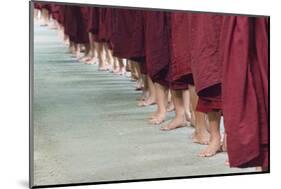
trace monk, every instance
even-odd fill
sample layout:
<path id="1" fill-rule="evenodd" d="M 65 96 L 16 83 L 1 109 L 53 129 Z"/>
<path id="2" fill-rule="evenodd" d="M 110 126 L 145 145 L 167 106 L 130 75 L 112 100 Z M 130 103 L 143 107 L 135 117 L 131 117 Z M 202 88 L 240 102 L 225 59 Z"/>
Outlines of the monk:
<path id="1" fill-rule="evenodd" d="M 268 122 L 268 45 L 269 17 L 228 16 L 224 18 L 223 27 L 223 36 L 225 40 L 223 46 L 223 56 L 222 93 L 223 104 L 222 105 L 224 118 L 224 122 L 227 136 L 227 151 L 229 159 L 229 163 L 230 167 L 238 167 L 242 168 L 249 167 L 261 167 L 263 171 L 268 171 L 269 167 L 268 156 L 269 141 L 268 136 L 269 129 Z"/>
<path id="2" fill-rule="evenodd" d="M 193 142 L 203 144 L 207 144 L 209 141 L 209 134 L 207 130 L 205 118 L 204 114 L 197 111 L 194 111 L 197 105 L 198 98 L 195 91 L 191 67 L 191 46 L 192 48 L 191 39 L 191 21 L 192 13 L 172 13 L 171 16 L 171 42 L 170 40 L 171 63 L 169 67 L 170 81 L 170 88 L 172 92 L 172 98 L 175 106 L 176 114 L 175 118 L 168 124 L 161 129 L 164 130 L 170 130 L 185 126 L 187 121 L 195 126 L 195 131 L 193 137 Z"/>
<path id="3" fill-rule="evenodd" d="M 190 16 L 190 24 L 191 64 L 191 68 L 195 86 L 195 90 L 199 97 L 196 109 L 197 111 L 205 113 L 208 119 L 210 138 L 207 148 L 200 152 L 198 156 L 205 157 L 209 157 L 215 155 L 221 148 L 220 122 L 221 112 L 221 74 L 222 68 L 220 56 L 221 49 L 220 46 L 222 20 L 223 16 L 213 14 L 195 13 Z"/>

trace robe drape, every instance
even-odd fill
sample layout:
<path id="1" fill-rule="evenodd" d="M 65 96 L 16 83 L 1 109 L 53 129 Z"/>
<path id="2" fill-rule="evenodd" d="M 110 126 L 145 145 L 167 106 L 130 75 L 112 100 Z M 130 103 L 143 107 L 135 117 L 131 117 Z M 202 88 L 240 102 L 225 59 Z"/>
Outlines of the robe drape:
<path id="1" fill-rule="evenodd" d="M 220 45 L 223 15 L 219 15 L 202 13 L 192 13 L 190 17 L 190 27 L 191 59 L 191 68 L 196 91 L 199 97 L 199 100 L 196 109 L 202 112 L 219 111 L 221 108 L 221 77 L 222 69 L 221 50 L 222 50 Z"/>
<path id="2" fill-rule="evenodd" d="M 183 90 L 188 89 L 188 85 L 191 84 L 193 85 L 193 80 L 191 66 L 191 28 L 191 17 L 192 13 L 182 13 L 176 12 L 171 14 L 171 42 L 170 40 L 171 63 L 169 67 L 170 88 L 174 90 Z"/>
<path id="3" fill-rule="evenodd" d="M 83 44 L 88 43 L 88 36 L 85 24 L 86 24 L 84 19 L 83 21 L 82 13 L 79 6 L 73 6 L 67 5 L 65 6 L 64 7 L 64 22 L 65 34 L 69 36 L 70 40 L 71 41 L 76 43 Z"/>
<path id="4" fill-rule="evenodd" d="M 154 11 L 147 11 L 145 15 L 145 53 L 147 69 L 147 73 L 153 81 L 167 87 L 169 86 L 169 79 L 168 75 L 170 59 L 170 49 L 169 45 L 170 35 L 170 13 L 166 12 Z"/>
<path id="5" fill-rule="evenodd" d="M 268 18 L 265 17 L 253 18 L 246 16 L 227 16 L 224 21 L 223 34 L 225 41 L 223 59 L 222 93 L 223 101 L 223 109 L 224 121 L 227 137 L 227 144 L 230 167 L 248 167 L 261 166 L 265 169 L 268 169 L 268 144 L 269 146 L 268 135 L 268 72 Z"/>
<path id="6" fill-rule="evenodd" d="M 89 21 L 87 27 L 88 32 L 90 32 L 95 35 L 99 34 L 98 33 L 99 19 L 99 8 L 97 7 L 89 7 Z"/>

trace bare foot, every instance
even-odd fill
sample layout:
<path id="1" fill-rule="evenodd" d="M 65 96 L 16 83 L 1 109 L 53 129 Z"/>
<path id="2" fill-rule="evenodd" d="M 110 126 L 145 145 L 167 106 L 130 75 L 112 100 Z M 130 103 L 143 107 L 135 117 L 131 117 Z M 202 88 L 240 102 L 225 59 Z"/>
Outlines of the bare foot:
<path id="1" fill-rule="evenodd" d="M 210 141 L 208 147 L 199 153 L 198 156 L 203 157 L 209 157 L 213 156 L 217 153 L 221 151 L 221 145 L 220 136 L 214 136 Z"/>
<path id="2" fill-rule="evenodd" d="M 225 161 L 225 165 L 228 166 L 230 166 L 229 161 L 227 158 Z"/>
<path id="3" fill-rule="evenodd" d="M 82 58 L 81 61 L 87 64 L 90 64 L 90 62 L 92 59 L 92 57 L 88 56 L 86 56 Z"/>
<path id="4" fill-rule="evenodd" d="M 167 109 L 167 112 L 171 112 L 175 110 L 174 104 L 171 102 L 169 102 L 166 109 Z"/>
<path id="5" fill-rule="evenodd" d="M 262 167 L 256 167 L 256 171 L 261 172 L 263 171 Z"/>
<path id="6" fill-rule="evenodd" d="M 118 74 L 122 76 L 126 75 L 126 71 L 125 68 L 121 68 Z"/>
<path id="7" fill-rule="evenodd" d="M 187 121 L 189 122 L 192 123 L 191 113 L 190 112 L 185 112 L 185 117 L 187 122 Z M 192 125 L 192 124 L 191 125 Z"/>
<path id="8" fill-rule="evenodd" d="M 202 130 L 204 131 L 195 131 L 193 134 L 192 139 L 193 143 L 196 143 L 206 145 L 208 144 L 210 139 L 210 135 L 208 131 L 206 130 Z"/>
<path id="9" fill-rule="evenodd" d="M 221 148 L 223 152 L 227 152 L 227 146 L 226 137 L 227 137 L 225 132 L 223 139 L 223 141 L 221 145 Z"/>
<path id="10" fill-rule="evenodd" d="M 105 65 L 100 67 L 99 66 L 99 71 L 107 71 L 107 66 Z"/>
<path id="11" fill-rule="evenodd" d="M 185 120 L 185 116 L 176 116 L 172 121 L 165 126 L 160 129 L 163 131 L 167 131 L 183 127 L 187 126 L 187 122 Z"/>
<path id="12" fill-rule="evenodd" d="M 138 105 L 139 107 L 143 107 L 152 105 L 156 104 L 155 98 L 151 97 L 149 97 L 144 100 L 139 101 Z"/>
<path id="13" fill-rule="evenodd" d="M 97 63 L 97 59 L 95 58 L 91 58 L 90 60 L 86 61 L 88 65 L 89 64 L 96 64 Z"/>
<path id="14" fill-rule="evenodd" d="M 149 120 L 149 123 L 154 125 L 158 125 L 164 122 L 165 120 L 166 113 L 165 112 L 161 113 L 163 112 L 157 112 L 154 117 Z"/>
<path id="15" fill-rule="evenodd" d="M 138 80 L 136 83 L 135 88 L 136 86 L 136 90 L 142 90 L 144 86 L 143 85 L 141 80 Z"/>

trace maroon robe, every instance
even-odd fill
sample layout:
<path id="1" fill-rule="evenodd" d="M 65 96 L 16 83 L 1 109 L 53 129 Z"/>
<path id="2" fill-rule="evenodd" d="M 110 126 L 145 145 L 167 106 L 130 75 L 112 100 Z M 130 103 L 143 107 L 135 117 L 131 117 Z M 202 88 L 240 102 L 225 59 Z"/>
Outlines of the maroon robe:
<path id="1" fill-rule="evenodd" d="M 143 15 L 141 11 L 134 10 L 120 9 L 115 9 L 113 13 L 113 25 L 112 39 L 111 39 L 113 47 L 113 55 L 122 58 L 128 58 L 126 59 L 132 58 L 143 57 L 144 55 L 144 44 L 143 31 L 144 33 L 143 26 Z"/>
<path id="2" fill-rule="evenodd" d="M 206 112 L 217 111 L 221 109 L 221 78 L 222 66 L 220 42 L 221 38 L 222 22 L 223 16 L 219 15 L 202 13 L 193 13 L 190 17 L 190 24 L 191 64 L 191 68 L 195 86 L 196 91 L 199 97 L 199 99 L 197 107 L 197 111 Z"/>
<path id="3" fill-rule="evenodd" d="M 190 36 L 191 30 L 190 23 L 191 25 L 190 19 L 192 13 L 180 13 L 176 12 L 171 14 L 171 42 L 170 46 L 171 58 L 171 63 L 169 68 L 170 84 L 170 88 L 174 90 L 181 90 L 188 89 L 188 85 L 191 84 L 193 85 L 193 81 L 191 67 L 191 41 Z"/>
<path id="4" fill-rule="evenodd" d="M 51 11 L 51 3 L 41 3 L 41 8 L 44 9 L 48 10 L 49 14 Z"/>
<path id="5" fill-rule="evenodd" d="M 88 32 L 90 32 L 95 35 L 99 34 L 98 33 L 99 21 L 99 8 L 97 7 L 89 7 L 89 20 L 87 28 Z"/>
<path id="6" fill-rule="evenodd" d="M 147 11 L 145 17 L 145 54 L 146 58 L 147 72 L 153 82 L 156 82 L 164 86 L 169 87 L 169 80 L 168 76 L 170 57 L 169 47 L 170 33 L 170 13 L 166 12 L 154 11 Z"/>
<path id="7" fill-rule="evenodd" d="M 60 7 L 59 10 L 59 12 L 58 23 L 62 25 L 63 27 L 64 25 L 64 6 L 62 5 L 58 6 Z"/>
<path id="8" fill-rule="evenodd" d="M 87 40 L 89 40 L 85 24 L 86 24 L 84 18 L 83 20 L 82 11 L 81 13 L 80 7 L 76 6 L 66 5 L 64 7 L 64 22 L 65 34 L 69 36 L 70 40 L 70 41 L 81 44 L 84 44 L 90 42 Z"/>
<path id="9" fill-rule="evenodd" d="M 98 42 L 105 42 L 106 40 L 106 27 L 105 23 L 107 22 L 105 22 L 106 16 L 106 8 L 98 8 L 99 12 L 97 13 L 99 14 L 98 19 L 99 19 L 98 22 L 99 26 L 98 24 L 98 31 L 96 37 L 95 35 L 95 40 Z"/>
<path id="10" fill-rule="evenodd" d="M 223 35 L 225 40 L 223 63 L 222 91 L 224 123 L 227 136 L 227 144 L 230 167 L 250 167 L 261 166 L 265 169 L 268 169 L 268 147 L 269 143 L 268 138 L 268 68 L 268 18 L 264 17 L 255 18 L 251 18 L 247 16 L 227 16 L 224 21 Z"/>
<path id="11" fill-rule="evenodd" d="M 112 29 L 113 21 L 113 9 L 111 8 L 106 8 L 105 19 L 105 41 L 108 42 L 110 48 L 112 48 L 111 44 L 110 40 L 111 42 L 113 27 Z"/>
<path id="12" fill-rule="evenodd" d="M 53 19 L 54 19 L 58 21 L 60 16 L 60 5 L 52 4 L 51 5 L 51 12 L 50 12 Z"/>
<path id="13" fill-rule="evenodd" d="M 35 2 L 34 3 L 34 8 L 37 9 L 41 10 L 42 8 L 42 7 L 41 3 Z"/>
<path id="14" fill-rule="evenodd" d="M 81 43 L 89 43 L 89 39 L 88 26 L 88 22 L 90 21 L 89 19 L 90 15 L 90 11 L 89 7 L 84 7 L 83 5 L 81 8 L 80 6 L 81 19 L 79 20 L 80 24 L 79 23 L 80 28 L 79 26 L 79 32 L 80 30 L 79 34 L 81 37 Z"/>

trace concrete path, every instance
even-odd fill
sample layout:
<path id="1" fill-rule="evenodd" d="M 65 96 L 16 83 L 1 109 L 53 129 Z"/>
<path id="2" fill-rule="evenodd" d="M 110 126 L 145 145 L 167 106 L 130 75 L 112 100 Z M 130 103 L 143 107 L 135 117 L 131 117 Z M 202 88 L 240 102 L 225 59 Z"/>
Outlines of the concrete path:
<path id="1" fill-rule="evenodd" d="M 145 120 L 156 107 L 137 108 L 135 100 L 140 94 L 134 90 L 134 84 L 128 78 L 114 75 L 107 72 L 99 72 L 96 65 L 87 65 L 79 63 L 68 53 L 68 49 L 59 38 L 56 31 L 35 25 L 34 42 L 35 46 L 34 59 L 34 102 L 33 106 L 34 114 L 34 185 L 42 185 L 89 182 L 169 177 L 216 174 L 253 171 L 253 169 L 231 169 L 224 165 L 226 154 L 222 153 L 210 158 L 200 158 L 196 155 L 204 146 L 193 144 L 191 140 L 192 128 L 188 127 L 169 132 L 159 131 L 160 126 L 150 126 Z M 174 114 L 170 113 L 168 117 L 170 120 Z"/>

